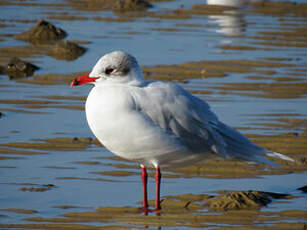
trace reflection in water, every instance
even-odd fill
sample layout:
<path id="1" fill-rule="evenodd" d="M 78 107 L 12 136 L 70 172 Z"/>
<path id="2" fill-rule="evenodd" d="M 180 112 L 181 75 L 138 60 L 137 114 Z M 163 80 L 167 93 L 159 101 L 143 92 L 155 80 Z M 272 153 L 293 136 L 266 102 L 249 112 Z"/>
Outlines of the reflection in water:
<path id="1" fill-rule="evenodd" d="M 207 4 L 210 5 L 216 5 L 229 6 L 239 8 L 243 7 L 249 3 L 250 2 L 252 1 L 249 0 L 207 0 Z"/>
<path id="2" fill-rule="evenodd" d="M 139 213 L 143 213 L 145 215 L 143 216 L 148 216 L 149 213 L 154 212 L 155 212 L 155 216 L 159 217 L 160 216 L 161 216 L 160 210 L 153 210 L 146 208 L 143 207 L 139 209 Z M 163 228 L 159 225 L 157 225 L 156 228 L 157 230 L 161 230 Z M 150 227 L 150 225 L 144 225 L 144 229 L 149 229 Z"/>
<path id="3" fill-rule="evenodd" d="M 213 15 L 208 17 L 211 19 L 212 19 L 217 22 L 220 27 L 220 28 L 216 30 L 216 32 L 221 33 L 228 36 L 239 36 L 243 34 L 245 30 L 245 23 L 242 15 L 240 14 L 236 15 L 236 14 L 232 15 Z"/>
<path id="4" fill-rule="evenodd" d="M 248 6 L 250 3 L 255 2 L 261 2 L 265 0 L 207 0 L 207 4 L 210 5 L 216 5 L 234 7 L 233 9 L 229 10 L 227 10 L 227 15 L 212 15 L 208 18 L 212 19 L 217 22 L 217 24 L 221 27 L 215 31 L 221 33 L 228 36 L 239 36 L 243 34 L 245 30 L 246 24 L 243 16 L 244 14 L 244 8 Z"/>

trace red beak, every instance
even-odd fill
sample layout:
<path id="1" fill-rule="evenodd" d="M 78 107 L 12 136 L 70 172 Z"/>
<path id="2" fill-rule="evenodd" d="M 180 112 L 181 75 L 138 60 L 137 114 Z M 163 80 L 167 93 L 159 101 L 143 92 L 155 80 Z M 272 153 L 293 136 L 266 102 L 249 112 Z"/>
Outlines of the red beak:
<path id="1" fill-rule="evenodd" d="M 96 79 L 98 79 L 98 77 L 89 77 L 88 73 L 87 75 L 80 76 L 74 79 L 71 83 L 71 87 L 76 86 L 77 86 L 93 82 L 95 82 Z"/>

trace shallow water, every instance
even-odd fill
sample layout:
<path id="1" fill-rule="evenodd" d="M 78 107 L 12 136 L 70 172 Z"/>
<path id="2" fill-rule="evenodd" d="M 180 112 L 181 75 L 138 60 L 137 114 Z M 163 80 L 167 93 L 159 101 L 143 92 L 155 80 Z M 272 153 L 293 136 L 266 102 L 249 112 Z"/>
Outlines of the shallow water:
<path id="1" fill-rule="evenodd" d="M 181 8 L 187 11 L 197 4 L 204 4 L 204 1 L 179 1 L 153 2 L 154 7 L 138 17 L 128 17 L 129 21 L 119 22 L 95 20 L 95 17 L 118 18 L 117 14 L 111 11 L 89 11 L 75 7 L 63 0 L 49 1 L 34 6 L 35 1 L 2 1 L 0 9 L 0 43 L 0 48 L 30 46 L 27 42 L 17 41 L 12 36 L 30 28 L 38 20 L 42 18 L 65 30 L 68 34 L 67 40 L 82 41 L 88 50 L 84 55 L 73 61 L 58 60 L 41 53 L 24 57 L 22 51 L 16 54 L 42 68 L 34 74 L 62 74 L 75 76 L 77 72 L 89 70 L 101 55 L 112 50 L 123 49 L 133 54 L 142 66 L 147 66 L 154 74 L 156 65 L 170 65 L 195 62 L 226 61 L 223 65 L 202 67 L 199 71 L 224 73 L 224 77 L 190 77 L 180 84 L 208 102 L 222 121 L 241 130 L 244 134 L 271 137 L 295 133 L 307 144 L 306 137 L 299 134 L 306 132 L 307 103 L 306 74 L 306 33 L 285 34 L 307 26 L 306 7 L 303 15 L 296 9 L 288 8 L 288 13 L 265 13 L 255 10 L 255 6 L 245 5 L 232 10 L 227 14 L 202 14 L 190 13 L 188 18 L 167 18 L 157 14 L 173 15 L 173 10 Z M 98 208 L 105 207 L 136 208 L 141 206 L 141 184 L 138 165 L 113 158 L 113 154 L 101 147 L 94 145 L 72 145 L 74 137 L 93 137 L 87 125 L 84 111 L 70 108 L 83 106 L 84 101 L 74 97 L 86 96 L 91 87 L 72 88 L 61 80 L 56 84 L 32 84 L 32 78 L 13 81 L 7 75 L 0 75 L 0 158 L 0 228 L 44 228 L 39 224 L 60 224 L 66 221 L 24 219 L 29 217 L 60 218 L 72 212 L 93 212 Z M 211 220 L 208 226 L 194 226 L 188 220 L 180 226 L 163 221 L 163 213 L 159 220 L 139 220 L 140 214 L 136 214 L 128 220 L 116 217 L 109 221 L 98 219 L 66 219 L 75 224 L 84 224 L 80 228 L 117 225 L 113 228 L 156 228 L 158 222 L 163 229 L 216 229 L 220 227 L 247 227 L 271 226 L 277 223 L 284 224 L 282 228 L 287 230 L 286 222 L 306 223 L 307 196 L 296 189 L 306 185 L 306 145 L 297 145 L 297 150 L 285 147 L 282 143 L 280 147 L 267 144 L 272 150 L 282 152 L 296 159 L 296 166 L 283 165 L 286 169 L 278 173 L 275 169 L 256 168 L 255 177 L 237 175 L 230 178 L 212 171 L 220 178 L 170 171 L 165 173 L 162 184 L 162 196 L 166 201 L 168 195 L 197 194 L 213 194 L 220 190 L 256 190 L 291 194 L 296 197 L 290 200 L 276 201 L 261 209 L 260 215 L 267 216 L 266 212 L 280 216 L 282 211 L 298 210 L 302 213 L 276 220 L 260 220 L 244 224 Z M 58 141 L 48 146 L 44 140 L 68 137 L 72 142 L 56 147 Z M 0 65 L 7 63 L 11 53 L 0 49 Z M 154 199 L 154 182 L 151 176 L 149 183 L 149 198 Z M 228 62 L 232 60 L 250 60 L 248 65 Z M 84 17 L 65 21 L 66 15 Z M 130 173 L 125 176 L 115 176 L 116 171 Z M 205 215 L 216 215 L 211 210 L 204 208 Z M 20 213 L 20 209 L 35 210 L 31 213 Z M 75 207 L 71 209 L 58 208 L 63 205 Z M 295 229 L 303 229 L 304 225 L 295 225 Z M 267 175 L 271 169 L 276 175 Z M 193 216 L 200 213 L 190 211 Z M 109 170 L 110 175 L 101 173 Z M 16 147 L 16 143 L 25 143 Z M 165 217 L 172 216 L 166 212 Z M 303 4 L 307 1 L 296 1 Z M 66 227 L 73 229 L 77 226 Z"/>

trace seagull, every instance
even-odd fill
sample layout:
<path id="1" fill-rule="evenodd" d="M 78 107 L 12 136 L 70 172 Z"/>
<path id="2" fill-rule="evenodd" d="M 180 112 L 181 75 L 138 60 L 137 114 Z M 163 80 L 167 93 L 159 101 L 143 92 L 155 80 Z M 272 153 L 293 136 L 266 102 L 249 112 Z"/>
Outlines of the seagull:
<path id="1" fill-rule="evenodd" d="M 146 168 L 150 167 L 156 170 L 155 176 L 156 190 L 155 211 L 161 210 L 160 199 L 161 170 L 167 168 L 182 167 L 215 157 L 229 158 L 267 164 L 278 167 L 277 163 L 267 160 L 266 156 L 274 157 L 289 161 L 294 160 L 279 153 L 270 151 L 254 144 L 237 131 L 220 121 L 206 102 L 192 95 L 177 84 L 161 81 L 146 81 L 142 71 L 135 57 L 123 51 L 115 51 L 105 55 L 99 59 L 89 74 L 78 77 L 71 82 L 71 86 L 90 84 L 94 85 L 87 98 L 85 108 L 87 121 L 91 130 L 97 138 L 108 150 L 125 159 L 137 162 L 141 168 L 141 176 L 143 184 L 143 210 L 149 210 L 147 195 L 147 173 Z"/>

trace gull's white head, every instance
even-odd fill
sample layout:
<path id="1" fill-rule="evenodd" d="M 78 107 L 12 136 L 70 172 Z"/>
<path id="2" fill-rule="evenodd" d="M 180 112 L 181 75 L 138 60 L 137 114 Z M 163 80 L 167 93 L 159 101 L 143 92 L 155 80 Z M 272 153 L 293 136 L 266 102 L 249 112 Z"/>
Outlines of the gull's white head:
<path id="1" fill-rule="evenodd" d="M 71 84 L 71 86 L 75 86 L 84 84 L 88 83 L 92 83 L 96 85 L 101 84 L 120 84 L 139 85 L 144 82 L 144 78 L 143 73 L 136 60 L 133 56 L 125 52 L 121 51 L 116 51 L 109 53 L 100 58 L 93 68 L 89 75 L 84 75 L 76 78 Z"/>

